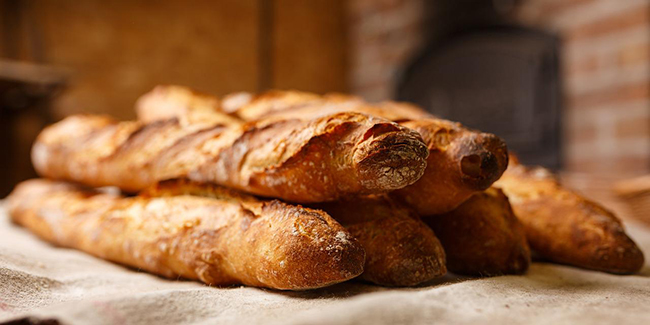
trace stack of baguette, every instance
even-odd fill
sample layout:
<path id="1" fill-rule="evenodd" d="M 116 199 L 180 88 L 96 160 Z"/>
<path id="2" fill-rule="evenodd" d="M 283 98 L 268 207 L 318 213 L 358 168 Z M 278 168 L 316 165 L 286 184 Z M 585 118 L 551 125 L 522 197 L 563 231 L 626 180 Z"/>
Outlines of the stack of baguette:
<path id="1" fill-rule="evenodd" d="M 241 284 L 284 290 L 303 290 L 327 286 L 356 278 L 383 286 L 414 286 L 444 275 L 448 271 L 462 275 L 483 276 L 525 273 L 531 262 L 531 250 L 544 260 L 618 274 L 636 273 L 644 263 L 643 253 L 626 234 L 620 221 L 611 212 L 563 187 L 545 169 L 520 166 L 500 138 L 437 118 L 415 106 L 394 102 L 371 104 L 356 97 L 338 94 L 321 95 L 292 91 L 272 91 L 259 95 L 236 93 L 220 99 L 178 86 L 160 86 L 140 98 L 136 105 L 138 121 L 118 122 L 106 116 L 76 115 L 43 129 L 32 149 L 33 164 L 43 178 L 20 183 L 8 198 L 11 219 L 54 245 L 75 248 L 105 259 L 166 277 L 196 279 L 211 285 Z M 106 186 L 118 187 L 120 191 L 105 191 Z"/>

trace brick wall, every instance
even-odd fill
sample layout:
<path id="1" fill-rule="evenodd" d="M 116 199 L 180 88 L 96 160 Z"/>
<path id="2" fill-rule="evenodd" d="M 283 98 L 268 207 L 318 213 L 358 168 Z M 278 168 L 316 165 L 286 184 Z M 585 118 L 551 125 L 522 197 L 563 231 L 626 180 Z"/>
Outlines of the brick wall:
<path id="1" fill-rule="evenodd" d="M 521 24 L 556 33 L 560 37 L 562 45 L 561 51 L 564 104 L 564 166 L 567 171 L 626 176 L 650 171 L 650 0 L 522 0 L 511 18 Z M 348 4 L 351 50 L 351 91 L 373 101 L 394 97 L 395 77 L 415 52 L 423 45 L 425 37 L 424 23 L 427 19 L 424 8 L 426 1 L 416 0 L 353 0 Z"/>
<path id="2" fill-rule="evenodd" d="M 396 77 L 412 55 L 423 45 L 425 32 L 424 27 L 425 17 L 425 0 L 350 0 L 348 4 L 349 34 L 350 48 L 350 61 L 349 83 L 351 92 L 372 100 L 381 100 L 394 97 L 395 81 Z"/>
<path id="3" fill-rule="evenodd" d="M 563 67 L 562 72 L 564 87 L 565 106 L 564 145 L 566 170 L 604 174 L 635 174 L 649 171 L 650 164 L 650 0 L 535 0 L 523 2 L 516 15 L 517 20 L 524 24 L 552 31 L 561 37 L 562 45 L 561 56 Z"/>

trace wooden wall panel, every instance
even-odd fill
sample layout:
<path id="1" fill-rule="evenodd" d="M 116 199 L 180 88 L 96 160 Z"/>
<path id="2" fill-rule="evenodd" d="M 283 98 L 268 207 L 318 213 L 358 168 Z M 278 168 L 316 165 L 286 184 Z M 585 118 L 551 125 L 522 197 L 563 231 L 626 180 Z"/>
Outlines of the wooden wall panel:
<path id="1" fill-rule="evenodd" d="M 321 93 L 333 91 L 348 91 L 346 74 L 347 68 L 347 47 L 345 2 L 341 0 L 277 0 L 273 2 L 274 10 L 272 32 L 273 45 L 272 54 L 272 87 L 288 89 L 292 88 Z"/>
<path id="2" fill-rule="evenodd" d="M 257 91 L 268 88 L 297 89 L 322 93 L 332 91 L 346 91 L 346 44 L 345 5 L 343 0 L 219 0 L 163 1 L 141 0 L 130 1 L 74 0 L 42 1 L 24 0 L 19 2 L 24 18 L 19 34 L 37 39 L 23 39 L 16 46 L 29 55 L 20 55 L 25 59 L 67 68 L 71 73 L 69 88 L 53 103 L 54 117 L 60 117 L 80 112 L 107 113 L 122 119 L 134 118 L 133 103 L 142 94 L 157 84 L 168 83 L 184 84 L 217 95 L 237 91 Z M 32 44 L 37 44 L 38 53 L 32 53 Z"/>
<path id="3" fill-rule="evenodd" d="M 30 2 L 29 11 L 42 24 L 45 59 L 47 63 L 69 68 L 73 74 L 71 87 L 55 102 L 55 113 L 59 116 L 80 112 L 109 113 L 123 119 L 133 117 L 133 104 L 138 96 L 160 83 L 179 83 L 217 94 L 243 90 L 255 91 L 257 87 L 258 65 L 258 0 L 184 1 L 144 1 L 60 0 Z"/>

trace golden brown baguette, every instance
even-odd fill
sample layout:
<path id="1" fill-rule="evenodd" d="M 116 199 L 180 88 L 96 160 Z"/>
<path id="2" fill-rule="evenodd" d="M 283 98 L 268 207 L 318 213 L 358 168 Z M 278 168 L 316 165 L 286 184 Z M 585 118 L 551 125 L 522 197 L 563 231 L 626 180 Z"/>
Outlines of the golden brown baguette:
<path id="1" fill-rule="evenodd" d="M 490 188 L 483 192 L 475 194 L 469 199 L 451 212 L 423 219 L 438 236 L 447 254 L 447 266 L 450 271 L 457 274 L 483 276 L 488 276 L 508 274 L 523 274 L 528 268 L 531 261 L 530 251 L 525 235 L 523 227 L 514 214 L 507 198 L 500 189 Z"/>
<path id="2" fill-rule="evenodd" d="M 410 186 L 395 191 L 394 195 L 416 209 L 420 215 L 425 216 L 444 213 L 452 210 L 465 201 L 474 194 L 488 188 L 500 177 L 507 166 L 508 160 L 507 148 L 504 141 L 493 134 L 477 132 L 464 128 L 459 124 L 439 119 L 418 119 L 420 120 L 405 121 L 400 124 L 419 132 L 423 137 L 430 151 L 427 161 L 428 166 L 423 175 L 418 181 Z"/>
<path id="3" fill-rule="evenodd" d="M 261 120 L 309 119 L 325 115 L 346 112 L 357 112 L 385 118 L 417 131 L 421 134 L 430 151 L 424 175 L 414 184 L 394 192 L 394 195 L 411 206 L 421 215 L 432 215 L 450 211 L 469 198 L 472 194 L 485 190 L 500 177 L 507 167 L 508 159 L 506 144 L 502 140 L 494 135 L 470 130 L 457 123 L 437 118 L 417 107 L 406 103 L 387 102 L 378 104 L 369 104 L 356 97 L 337 94 L 321 96 L 309 93 L 293 91 L 271 91 L 257 96 L 237 94 L 226 98 L 220 105 L 212 105 L 210 109 L 195 107 L 191 96 L 173 95 L 177 93 L 187 94 L 192 92 L 186 88 L 177 86 L 161 86 L 143 97 L 148 98 L 157 98 L 157 102 L 177 109 L 165 109 L 165 116 L 194 120 L 199 119 L 193 115 L 202 116 L 207 115 L 210 110 L 214 111 L 225 110 L 247 121 Z M 138 107 L 139 119 L 149 120 L 158 109 L 156 105 L 142 105 Z"/>
<path id="4" fill-rule="evenodd" d="M 296 91 L 271 90 L 255 96 L 250 94 L 246 100 L 241 100 L 241 94 L 234 96 L 225 96 L 220 106 L 212 109 L 221 110 L 228 109 L 231 115 L 236 116 L 243 120 L 248 121 L 271 118 L 302 118 L 335 112 L 352 111 L 360 112 L 375 116 L 379 116 L 396 122 L 432 118 L 436 118 L 415 105 L 391 101 L 371 104 L 356 96 L 334 93 L 319 95 L 311 93 Z M 173 92 L 181 90 L 168 88 L 166 92 Z M 189 114 L 199 113 L 188 110 Z M 174 110 L 176 115 L 182 111 Z"/>
<path id="5" fill-rule="evenodd" d="M 417 182 L 410 186 L 397 190 L 392 194 L 414 208 L 420 215 L 426 216 L 450 211 L 466 200 L 473 194 L 486 189 L 501 176 L 507 167 L 508 159 L 507 148 L 504 141 L 492 134 L 470 130 L 457 123 L 437 118 L 410 104 L 393 102 L 388 102 L 372 105 L 364 102 L 357 98 L 338 95 L 325 96 L 315 99 L 313 94 L 275 91 L 254 98 L 248 103 L 236 110 L 238 116 L 250 120 L 261 119 L 304 118 L 345 111 L 358 112 L 389 119 L 420 133 L 430 152 L 424 174 Z"/>
<path id="6" fill-rule="evenodd" d="M 314 206 L 325 211 L 347 228 L 352 235 L 357 238 L 366 252 L 366 262 L 363 273 L 359 278 L 373 283 L 386 286 L 413 286 L 428 281 L 446 274 L 446 268 L 445 251 L 433 231 L 423 223 L 415 213 L 386 195 L 380 195 L 318 204 Z"/>
<path id="7" fill-rule="evenodd" d="M 361 279 L 384 286 L 413 286 L 446 274 L 444 251 L 434 233 L 412 212 L 385 196 L 381 195 L 312 205 L 312 207 L 323 210 L 343 225 L 359 242 L 366 252 L 366 261 Z M 204 184 L 182 180 L 166 181 L 143 194 L 150 196 L 166 196 L 189 195 L 208 197 L 214 197 L 219 189 L 209 184 Z"/>
<path id="8" fill-rule="evenodd" d="M 226 125 L 241 124 L 241 120 L 235 117 L 219 112 L 223 111 L 220 105 L 221 101 L 217 98 L 185 87 L 169 85 L 160 85 L 138 99 L 135 106 L 138 119 L 147 123 L 152 122 L 177 118 L 184 124 Z"/>
<path id="9" fill-rule="evenodd" d="M 295 202 L 318 202 L 334 200 L 352 194 L 365 194 L 380 193 L 406 186 L 416 181 L 424 171 L 428 149 L 416 132 L 386 120 L 357 113 L 336 113 L 306 120 L 290 119 L 235 125 L 183 124 L 174 119 L 145 124 L 134 122 L 116 122 L 106 117 L 78 115 L 70 117 L 45 129 L 39 136 L 33 148 L 32 155 L 35 168 L 42 176 L 79 182 L 93 186 L 113 185 L 130 192 L 141 190 L 160 180 L 183 177 L 202 182 L 211 182 L 262 196 L 275 197 Z"/>
<path id="10" fill-rule="evenodd" d="M 446 274 L 444 251 L 435 235 L 413 212 L 386 196 L 381 195 L 350 199 L 314 205 L 312 207 L 324 210 L 340 222 L 360 241 L 366 252 L 366 264 L 361 279 L 381 285 L 390 286 L 412 286 Z M 159 86 L 141 98 L 137 104 L 138 118 L 145 121 L 153 121 L 175 117 L 188 121 L 193 124 L 201 123 L 200 116 L 206 115 L 204 110 L 213 111 L 218 118 L 221 109 L 216 99 L 212 101 L 212 105 L 194 105 L 202 97 L 199 93 L 194 97 L 185 95 L 195 93 L 185 87 L 173 86 Z M 210 196 L 211 185 L 201 184 L 179 180 L 175 185 L 169 182 L 157 195 L 171 195 L 186 194 Z"/>
<path id="11" fill-rule="evenodd" d="M 620 220 L 612 213 L 596 203 L 588 200 L 574 192 L 562 187 L 549 171 L 540 167 L 530 168 L 519 164 L 514 159 L 504 176 L 494 185 L 503 189 L 509 198 L 516 215 L 522 222 L 531 248 L 542 257 L 551 261 L 585 268 L 613 273 L 624 274 L 637 272 L 644 265 L 644 256 L 640 249 L 626 233 Z"/>
<path id="12" fill-rule="evenodd" d="M 125 198 L 117 195 L 104 194 L 65 183 L 43 180 L 31 180 L 19 184 L 8 198 L 11 218 L 17 223 L 26 227 L 40 237 L 56 245 L 78 249 L 99 257 L 170 278 L 181 277 L 200 280 L 211 285 L 243 284 L 277 289 L 300 290 L 322 287 L 353 278 L 363 272 L 364 252 L 358 242 L 339 224 L 324 212 L 293 206 L 277 201 L 262 201 L 221 188 L 214 188 L 212 198 L 185 196 L 156 198 L 140 197 Z"/>

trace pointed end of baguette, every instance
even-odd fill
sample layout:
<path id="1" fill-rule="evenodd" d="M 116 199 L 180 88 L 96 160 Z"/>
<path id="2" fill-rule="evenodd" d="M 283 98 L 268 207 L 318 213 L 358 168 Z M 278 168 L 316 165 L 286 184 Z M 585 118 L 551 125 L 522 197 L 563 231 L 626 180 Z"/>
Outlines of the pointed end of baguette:
<path id="1" fill-rule="evenodd" d="M 585 263 L 585 267 L 614 274 L 633 274 L 639 272 L 645 264 L 644 254 L 638 246 L 628 235 L 622 226 L 611 224 L 604 229 L 608 235 L 598 244 L 592 246 L 591 259 Z"/>
<path id="2" fill-rule="evenodd" d="M 443 247 L 431 229 L 417 219 L 386 218 L 378 226 L 391 231 L 381 231 L 372 233 L 373 238 L 363 237 L 369 242 L 365 246 L 371 259 L 367 263 L 365 272 L 360 277 L 365 280 L 383 286 L 414 286 L 434 279 L 443 276 L 447 273 L 445 253 Z"/>
<path id="3" fill-rule="evenodd" d="M 291 207 L 278 201 L 273 201 L 263 206 L 267 213 L 279 209 L 284 210 L 291 209 L 293 218 L 282 218 L 283 226 L 277 229 L 284 229 L 289 231 L 280 232 L 272 241 L 272 245 L 281 245 L 279 256 L 281 260 L 269 267 L 278 272 L 269 272 L 274 277 L 267 282 L 274 283 L 274 287 L 287 290 L 303 290 L 319 288 L 346 281 L 358 276 L 363 272 L 365 261 L 365 251 L 359 242 L 342 226 L 323 211 L 300 207 Z M 275 274 L 284 274 L 279 280 Z"/>
<path id="4" fill-rule="evenodd" d="M 508 165 L 508 151 L 505 142 L 500 138 L 492 134 L 486 133 L 469 133 L 468 135 L 459 139 L 462 142 L 456 147 L 461 148 L 457 153 L 462 175 L 462 182 L 467 186 L 476 190 L 484 190 L 490 187 L 494 182 L 498 180 L 505 171 Z"/>
<path id="5" fill-rule="evenodd" d="M 509 266 L 500 274 L 513 274 L 517 275 L 526 273 L 530 266 L 531 262 L 531 253 L 527 243 L 519 243 L 514 247 L 509 261 L 507 264 Z"/>

